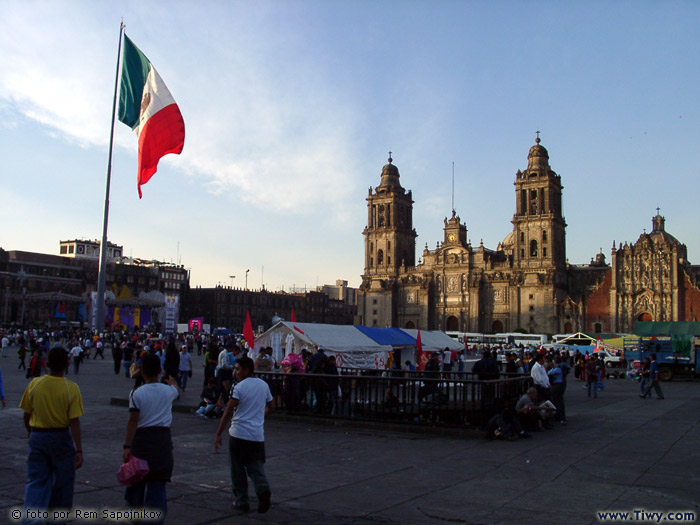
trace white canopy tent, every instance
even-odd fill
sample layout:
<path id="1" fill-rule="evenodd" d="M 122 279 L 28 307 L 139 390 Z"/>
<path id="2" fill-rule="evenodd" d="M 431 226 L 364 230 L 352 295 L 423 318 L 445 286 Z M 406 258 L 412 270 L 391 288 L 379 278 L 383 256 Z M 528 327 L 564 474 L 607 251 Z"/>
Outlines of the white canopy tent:
<path id="1" fill-rule="evenodd" d="M 335 356 L 338 366 L 354 368 L 384 368 L 392 348 L 391 345 L 383 345 L 376 342 L 351 325 L 340 325 L 305 323 L 293 323 L 289 321 L 280 321 L 255 339 L 255 351 L 256 355 L 260 348 L 269 346 L 273 348 L 273 355 L 279 362 L 290 349 L 292 353 L 300 353 L 303 348 L 314 351 L 316 347 L 323 348 L 326 354 Z"/>

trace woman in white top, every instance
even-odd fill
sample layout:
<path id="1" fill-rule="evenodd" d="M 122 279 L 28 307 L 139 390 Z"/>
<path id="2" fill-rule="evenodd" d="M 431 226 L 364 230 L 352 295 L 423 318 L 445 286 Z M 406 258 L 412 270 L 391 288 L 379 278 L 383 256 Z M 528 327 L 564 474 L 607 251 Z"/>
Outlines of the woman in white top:
<path id="1" fill-rule="evenodd" d="M 167 512 L 166 493 L 166 482 L 170 481 L 174 463 L 170 430 L 172 419 L 172 403 L 179 395 L 176 380 L 172 377 L 167 378 L 167 384 L 158 382 L 161 366 L 159 356 L 149 353 L 143 357 L 141 372 L 145 384 L 131 391 L 129 398 L 129 417 L 123 449 L 123 461 L 128 462 L 130 455 L 148 461 L 149 472 L 143 481 L 126 488 L 125 500 L 133 508 L 145 508 L 162 511 L 160 520 L 151 523 L 162 523 Z"/>

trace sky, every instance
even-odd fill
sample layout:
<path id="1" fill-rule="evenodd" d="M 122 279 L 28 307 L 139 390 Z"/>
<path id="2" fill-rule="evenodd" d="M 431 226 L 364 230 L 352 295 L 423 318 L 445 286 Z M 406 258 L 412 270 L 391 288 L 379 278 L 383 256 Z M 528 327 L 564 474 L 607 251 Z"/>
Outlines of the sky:
<path id="1" fill-rule="evenodd" d="M 2 0 L 0 44 L 0 248 L 58 254 L 59 240 L 101 238 L 120 19 L 124 19 L 126 33 L 155 66 L 181 109 L 187 129 L 183 154 L 165 156 L 139 201 L 136 185 L 137 137 L 125 124 L 115 123 L 108 238 L 134 257 L 179 262 L 191 270 L 191 286 L 245 286 L 268 289 L 314 288 L 341 279 L 358 287 L 363 270 L 367 188 L 377 186 L 390 150 L 403 186 L 413 191 L 417 255 L 443 239 L 443 218 L 451 214 L 453 162 L 455 207 L 473 244 L 495 249 L 512 229 L 515 172 L 527 168 L 527 154 L 539 129 L 552 169 L 561 175 L 569 262 L 585 264 L 602 249 L 609 262 L 612 242 L 635 242 L 660 207 L 668 232 L 687 245 L 689 261 L 700 264 L 699 218 L 696 188 L 700 166 L 700 3 L 691 1 L 401 1 L 395 0 L 118 2 Z"/>

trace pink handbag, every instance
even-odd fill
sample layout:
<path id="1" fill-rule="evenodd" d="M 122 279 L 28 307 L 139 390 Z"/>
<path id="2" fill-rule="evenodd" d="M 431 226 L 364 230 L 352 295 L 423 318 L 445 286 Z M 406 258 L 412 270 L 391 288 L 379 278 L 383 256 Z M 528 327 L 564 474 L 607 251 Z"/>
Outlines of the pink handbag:
<path id="1" fill-rule="evenodd" d="M 120 466 L 117 472 L 117 478 L 119 483 L 128 487 L 140 482 L 149 473 L 149 467 L 147 461 L 134 456 L 130 456 L 128 461 Z"/>

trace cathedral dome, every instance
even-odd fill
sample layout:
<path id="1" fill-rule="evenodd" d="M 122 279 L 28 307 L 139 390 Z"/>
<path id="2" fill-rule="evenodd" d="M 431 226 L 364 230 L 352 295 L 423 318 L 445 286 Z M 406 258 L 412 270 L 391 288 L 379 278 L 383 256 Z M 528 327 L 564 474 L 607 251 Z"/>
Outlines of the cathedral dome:
<path id="1" fill-rule="evenodd" d="M 549 157 L 547 149 L 540 145 L 540 139 L 538 135 L 535 141 L 537 143 L 531 147 L 528 154 L 528 170 L 532 170 L 549 169 Z"/>
<path id="2" fill-rule="evenodd" d="M 393 160 L 390 153 L 387 164 L 383 166 L 379 188 L 394 187 L 400 187 L 399 177 L 400 177 L 398 168 L 392 164 Z"/>
<path id="3" fill-rule="evenodd" d="M 513 248 L 515 244 L 515 232 L 511 231 L 505 238 L 502 243 L 502 246 L 504 250 Z"/>

